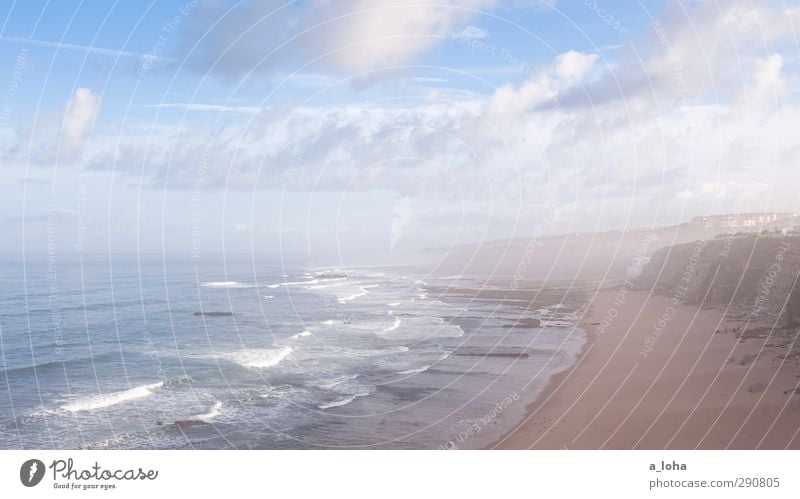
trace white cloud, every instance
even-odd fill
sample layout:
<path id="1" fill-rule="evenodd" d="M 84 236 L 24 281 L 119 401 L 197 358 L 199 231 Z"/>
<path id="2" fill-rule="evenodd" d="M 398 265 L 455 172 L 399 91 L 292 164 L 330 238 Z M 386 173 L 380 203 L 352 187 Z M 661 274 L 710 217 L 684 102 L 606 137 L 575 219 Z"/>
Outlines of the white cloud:
<path id="1" fill-rule="evenodd" d="M 597 54 L 591 54 L 583 53 L 572 50 L 559 55 L 556 59 L 554 70 L 556 76 L 564 80 L 582 81 L 591 69 L 599 57 Z"/>
<path id="2" fill-rule="evenodd" d="M 234 226 L 231 232 L 235 235 L 246 233 L 250 233 L 252 229 L 250 225 L 241 222 L 237 222 Z"/>
<path id="3" fill-rule="evenodd" d="M 408 4 L 399 3 L 394 0 L 356 0 L 352 12 L 358 12 L 344 23 L 337 23 L 329 35 L 328 45 L 337 51 L 331 56 L 336 66 L 354 72 L 366 71 L 405 63 L 453 33 L 455 27 L 473 17 L 473 10 L 491 7 L 495 2 L 491 0 L 425 0 Z"/>
<path id="4" fill-rule="evenodd" d="M 106 56 L 116 58 L 129 58 L 142 59 L 149 58 L 152 60 L 165 61 L 165 58 L 149 54 L 91 46 L 82 45 L 63 42 L 56 42 L 27 38 L 8 36 L 0 36 L 0 42 L 4 42 L 21 45 L 29 45 L 43 47 L 58 50 L 63 50 L 76 51 L 96 55 Z"/>
<path id="5" fill-rule="evenodd" d="M 333 2 L 326 0 L 314 0 L 301 4 L 288 4 L 280 0 L 266 0 L 239 5 L 231 9 L 227 5 L 208 2 L 193 10 L 184 37 L 184 49 L 191 65 L 204 71 L 219 71 L 227 75 L 254 72 L 275 72 L 284 62 L 297 60 L 316 61 L 321 65 L 351 72 L 369 71 L 406 63 L 461 29 L 482 10 L 499 6 L 499 0 L 421 0 L 406 4 L 390 0 L 353 0 L 346 2 Z M 474 27 L 466 30 L 473 35 L 480 35 L 481 31 Z M 199 45 L 194 48 L 194 42 L 201 38 Z"/>
<path id="6" fill-rule="evenodd" d="M 751 80 L 745 87 L 737 100 L 741 105 L 750 106 L 764 106 L 769 107 L 781 101 L 783 97 L 788 93 L 789 85 L 782 73 L 784 63 L 782 55 L 777 54 L 773 54 L 755 62 Z"/>
<path id="7" fill-rule="evenodd" d="M 649 35 L 642 40 L 631 40 L 634 51 L 585 90 L 581 89 L 561 100 L 564 105 L 597 105 L 609 101 L 632 101 L 638 99 L 649 99 L 655 105 L 668 106 L 675 102 L 687 102 L 693 99 L 706 99 L 719 100 L 732 93 L 738 93 L 765 58 L 777 52 L 796 52 L 795 31 L 800 22 L 800 8 L 788 7 L 782 2 L 752 2 L 748 0 L 721 0 L 713 2 L 690 2 L 672 1 L 649 25 Z"/>
<path id="8" fill-rule="evenodd" d="M 73 154 L 80 149 L 87 134 L 90 128 L 94 122 L 100 109 L 101 101 L 101 97 L 87 88 L 77 88 L 65 108 L 62 126 L 62 145 L 66 154 Z"/>
<path id="9" fill-rule="evenodd" d="M 264 108 L 255 106 L 237 106 L 201 103 L 160 103 L 156 104 L 141 105 L 140 107 L 158 109 L 177 109 L 189 112 L 209 112 L 220 113 L 251 114 L 256 114 L 264 110 Z"/>
<path id="10" fill-rule="evenodd" d="M 411 77 L 411 81 L 418 83 L 444 83 L 449 81 L 448 79 L 436 77 Z"/>
<path id="11" fill-rule="evenodd" d="M 445 92 L 436 100 L 404 106 L 352 105 L 271 109 L 230 121 L 211 132 L 188 121 L 180 130 L 169 124 L 141 129 L 135 122 L 98 140 L 91 166 L 129 173 L 138 180 L 145 163 L 144 182 L 176 189 L 193 189 L 201 171 L 205 189 L 240 189 L 338 192 L 382 190 L 395 193 L 400 200 L 425 196 L 452 201 L 462 198 L 490 203 L 494 211 L 513 218 L 521 206 L 529 206 L 544 184 L 559 193 L 561 203 L 579 213 L 587 206 L 618 206 L 648 200 L 665 204 L 664 213 L 675 213 L 688 205 L 706 211 L 712 203 L 730 203 L 735 199 L 696 189 L 698 185 L 713 185 L 723 177 L 733 185 L 765 184 L 765 177 L 790 178 L 798 142 L 791 131 L 800 127 L 799 103 L 788 100 L 783 108 L 752 105 L 747 113 L 738 112 L 734 102 L 727 105 L 692 104 L 660 109 L 647 101 L 605 102 L 593 107 L 554 107 L 548 105 L 582 85 L 595 70 L 596 55 L 570 52 L 559 55 L 519 86 L 505 85 L 486 98 Z M 769 56 L 761 61 L 761 69 L 752 75 L 752 90 L 767 95 L 786 88 L 780 57 Z M 79 91 L 69 107 L 95 109 L 96 95 Z M 92 112 L 77 113 L 72 127 L 82 136 Z M 783 183 L 776 190 L 795 189 L 791 183 Z"/>
<path id="12" fill-rule="evenodd" d="M 391 231 L 390 250 L 394 248 L 404 233 L 413 213 L 412 209 L 413 199 L 408 197 L 404 197 L 397 201 L 392 211 Z"/>
<path id="13" fill-rule="evenodd" d="M 557 56 L 552 64 L 539 69 L 534 75 L 518 87 L 508 84 L 502 86 L 496 90 L 490 99 L 487 108 L 487 114 L 491 120 L 501 126 L 505 124 L 513 124 L 523 115 L 537 106 L 550 102 L 564 92 L 581 83 L 598 59 L 598 54 L 588 54 L 574 51 L 570 51 Z"/>
<path id="14" fill-rule="evenodd" d="M 760 197 L 762 198 L 769 195 L 770 188 L 768 184 L 760 182 L 713 181 L 701 181 L 689 187 L 685 190 L 678 194 L 680 198 L 687 199 L 696 198 L 702 201 L 712 200 L 716 202 L 726 202 L 730 207 L 743 200 L 751 201 Z"/>
<path id="15" fill-rule="evenodd" d="M 794 131 L 800 128 L 800 104 L 793 89 L 797 79 L 784 49 L 757 44 L 758 27 L 738 2 L 721 2 L 724 12 L 743 13 L 732 17 L 741 58 L 731 58 L 725 41 L 718 39 L 719 22 L 697 3 L 688 11 L 700 37 L 709 37 L 708 53 L 723 58 L 707 67 L 697 65 L 701 47 L 690 41 L 698 35 L 666 20 L 662 23 L 671 52 L 657 39 L 639 60 L 620 61 L 617 73 L 600 67 L 598 54 L 569 51 L 554 57 L 519 85 L 505 85 L 485 96 L 442 89 L 434 100 L 415 99 L 389 103 L 307 105 L 232 116 L 217 130 L 204 129 L 202 120 L 186 120 L 180 128 L 168 123 L 142 129 L 132 122 L 99 138 L 93 168 L 111 168 L 137 182 L 174 189 L 194 189 L 201 175 L 204 190 L 227 189 L 313 192 L 389 192 L 388 199 L 413 200 L 413 224 L 409 224 L 411 201 L 400 201 L 390 218 L 393 242 L 401 244 L 442 222 L 479 228 L 482 217 L 495 217 L 510 226 L 523 215 L 529 228 L 545 189 L 555 193 L 556 203 L 582 231 L 608 217 L 644 226 L 657 214 L 674 223 L 689 214 L 713 211 L 786 208 L 797 195 L 796 159 L 800 145 Z M 679 99 L 681 83 L 675 68 L 684 68 L 688 100 Z M 172 103 L 167 106 L 210 111 L 224 110 L 204 105 Z M 73 128 L 83 136 L 90 118 L 75 119 Z M 405 57 L 415 52 L 386 51 L 388 59 Z M 599 98 L 610 89 L 623 92 L 615 98 Z M 94 100 L 77 94 L 72 101 L 88 104 Z M 687 74 L 699 70 L 711 71 L 710 76 Z M 367 65 L 387 60 L 376 55 Z M 640 74 L 625 72 L 638 66 Z M 768 35 L 776 44 L 783 38 Z M 584 100 L 568 98 L 588 94 Z"/>
<path id="16" fill-rule="evenodd" d="M 479 27 L 474 26 L 470 25 L 457 32 L 451 35 L 453 38 L 464 39 L 483 39 L 489 37 L 488 31 Z"/>

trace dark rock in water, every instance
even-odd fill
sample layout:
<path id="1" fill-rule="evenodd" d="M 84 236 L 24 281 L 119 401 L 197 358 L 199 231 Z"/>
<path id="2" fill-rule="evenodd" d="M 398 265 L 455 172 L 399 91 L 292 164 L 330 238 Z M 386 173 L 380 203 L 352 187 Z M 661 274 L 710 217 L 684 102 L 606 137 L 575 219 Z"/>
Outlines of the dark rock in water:
<path id="1" fill-rule="evenodd" d="M 198 311 L 193 314 L 195 316 L 218 317 L 223 317 L 234 316 L 233 312 L 221 311 L 214 311 L 206 312 L 202 311 Z"/>
<path id="2" fill-rule="evenodd" d="M 469 357 L 502 358 L 514 358 L 519 359 L 528 358 L 533 355 L 542 354 L 552 355 L 553 352 L 534 349 L 511 348 L 499 349 L 492 349 L 488 350 L 484 348 L 472 347 L 458 347 L 452 353 L 451 355 Z"/>
<path id="3" fill-rule="evenodd" d="M 174 422 L 174 426 L 180 429 L 197 426 L 202 426 L 210 424 L 204 421 L 196 420 L 179 420 Z"/>
<path id="4" fill-rule="evenodd" d="M 349 277 L 345 274 L 326 273 L 322 274 L 316 274 L 314 277 L 318 279 L 340 279 L 347 278 Z"/>
<path id="5" fill-rule="evenodd" d="M 454 355 L 459 356 L 480 357 L 503 358 L 528 358 L 530 355 L 524 352 L 495 353 L 477 352 L 455 352 Z"/>

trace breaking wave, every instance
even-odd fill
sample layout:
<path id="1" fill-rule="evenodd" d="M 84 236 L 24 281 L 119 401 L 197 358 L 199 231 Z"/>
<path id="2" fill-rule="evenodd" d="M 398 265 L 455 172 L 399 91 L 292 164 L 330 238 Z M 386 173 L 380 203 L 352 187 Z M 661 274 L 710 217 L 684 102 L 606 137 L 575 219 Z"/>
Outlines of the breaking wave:
<path id="1" fill-rule="evenodd" d="M 63 405 L 61 408 L 69 412 L 73 412 L 90 411 L 109 407 L 132 400 L 146 397 L 153 394 L 157 390 L 164 386 L 164 382 L 158 382 L 139 386 L 126 390 L 103 394 L 79 400 L 69 404 Z"/>
<path id="2" fill-rule="evenodd" d="M 220 355 L 220 357 L 231 361 L 244 367 L 251 368 L 269 368 L 277 365 L 292 353 L 293 349 L 289 346 L 277 349 L 251 349 Z"/>

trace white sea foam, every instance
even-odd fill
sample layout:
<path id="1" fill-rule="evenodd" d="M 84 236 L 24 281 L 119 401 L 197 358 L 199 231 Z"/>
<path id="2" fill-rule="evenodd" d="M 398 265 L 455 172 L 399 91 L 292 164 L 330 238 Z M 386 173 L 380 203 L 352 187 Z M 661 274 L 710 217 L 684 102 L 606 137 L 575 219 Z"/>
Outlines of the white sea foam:
<path id="1" fill-rule="evenodd" d="M 355 374 L 351 375 L 345 375 L 334 379 L 326 383 L 322 383 L 318 385 L 321 388 L 326 389 L 330 389 L 342 384 L 348 381 L 351 381 L 357 378 L 360 374 Z"/>
<path id="2" fill-rule="evenodd" d="M 400 302 L 392 302 L 387 304 L 389 305 L 387 306 L 395 307 L 400 305 Z"/>
<path id="3" fill-rule="evenodd" d="M 389 332 L 394 330 L 398 328 L 402 323 L 401 319 L 399 317 L 392 315 L 394 319 L 394 323 L 391 325 L 383 329 L 382 332 Z M 390 314 L 391 316 L 391 311 Z"/>
<path id="4" fill-rule="evenodd" d="M 253 368 L 267 368 L 272 367 L 278 364 L 292 353 L 293 349 L 287 346 L 287 347 L 272 349 L 252 349 L 226 354 L 222 354 L 220 357 L 227 359 L 244 367 Z"/>
<path id="5" fill-rule="evenodd" d="M 328 403 L 319 405 L 318 406 L 319 409 L 326 409 L 343 406 L 348 404 L 355 400 L 356 396 L 354 395 L 349 397 Z"/>
<path id="6" fill-rule="evenodd" d="M 446 352 L 441 356 L 432 364 L 427 365 L 417 368 L 399 371 L 395 374 L 403 375 L 407 375 L 420 373 L 425 371 L 429 369 L 434 365 L 440 362 L 445 359 L 449 356 L 451 352 Z"/>
<path id="7" fill-rule="evenodd" d="M 321 289 L 334 288 L 348 285 L 352 284 L 349 282 L 339 282 L 341 283 L 309 286 L 309 289 L 313 289 L 316 290 Z M 346 277 L 341 279 L 326 279 L 325 282 L 331 281 L 346 280 Z"/>
<path id="8" fill-rule="evenodd" d="M 254 288 L 257 286 L 254 284 L 250 284 L 240 283 L 236 281 L 215 281 L 211 282 L 205 282 L 201 284 L 202 287 L 222 289 L 241 289 Z"/>
<path id="9" fill-rule="evenodd" d="M 294 335 L 290 336 L 291 339 L 298 339 L 302 337 L 306 337 L 311 335 L 313 333 L 309 330 L 307 329 L 303 331 Z"/>
<path id="10" fill-rule="evenodd" d="M 264 294 L 263 299 L 267 300 L 270 299 L 274 299 L 274 296 L 272 295 L 265 295 Z"/>
<path id="11" fill-rule="evenodd" d="M 132 434 L 127 433 L 119 435 L 100 441 L 96 442 L 85 443 L 79 446 L 80 449 L 85 450 L 93 450 L 106 449 L 118 447 L 125 443 L 134 439 L 136 437 Z"/>
<path id="12" fill-rule="evenodd" d="M 23 424 L 31 424 L 39 421 L 44 418 L 44 419 L 48 418 L 52 416 L 61 416 L 63 408 L 57 409 L 47 409 L 35 411 L 29 414 L 20 416 L 20 422 Z"/>
<path id="13" fill-rule="evenodd" d="M 427 370 L 431 367 L 431 365 L 427 365 L 419 368 L 406 370 L 397 372 L 396 374 L 403 375 L 407 375 L 419 373 L 423 372 Z"/>
<path id="14" fill-rule="evenodd" d="M 351 301 L 363 296 L 369 294 L 368 292 L 362 289 L 362 291 L 356 293 L 343 298 L 341 298 L 338 300 L 340 304 L 343 304 L 349 301 Z"/>
<path id="15" fill-rule="evenodd" d="M 349 355 L 355 357 L 379 357 L 389 355 L 394 355 L 408 352 L 409 348 L 405 346 L 396 346 L 392 347 L 389 347 L 373 349 L 368 348 L 348 349 L 342 349 Z"/>
<path id="16" fill-rule="evenodd" d="M 318 405 L 318 409 L 327 409 L 344 406 L 352 402 L 357 398 L 369 395 L 369 392 L 360 392 L 362 393 L 357 393 L 338 400 L 323 404 Z"/>
<path id="17" fill-rule="evenodd" d="M 164 382 L 159 382 L 150 384 L 138 386 L 130 389 L 106 394 L 102 394 L 84 399 L 60 407 L 66 411 L 73 412 L 90 411 L 108 407 L 136 399 L 147 397 L 163 386 Z"/>
<path id="18" fill-rule="evenodd" d="M 218 282 L 205 282 L 201 284 L 201 286 L 206 287 L 231 287 L 237 285 L 238 283 L 234 281 L 220 281 Z"/>
<path id="19" fill-rule="evenodd" d="M 199 420 L 207 423 L 211 423 L 221 412 L 223 406 L 223 402 L 217 401 L 215 403 L 209 411 L 209 412 L 195 416 L 191 419 Z"/>
<path id="20" fill-rule="evenodd" d="M 447 327 L 441 327 L 440 330 L 445 334 L 441 334 L 438 336 L 445 337 L 456 337 L 454 338 L 462 337 L 465 333 L 463 329 L 459 325 L 451 324 Z"/>
<path id="21" fill-rule="evenodd" d="M 303 281 L 285 282 L 277 283 L 267 286 L 269 288 L 276 288 L 282 286 L 296 286 L 301 285 L 318 284 L 320 281 L 317 279 L 312 279 Z"/>
<path id="22" fill-rule="evenodd" d="M 371 293 L 367 289 L 378 287 L 381 285 L 376 284 L 374 285 L 370 285 L 360 286 L 358 292 L 342 298 L 339 298 L 339 303 L 342 304 L 346 303 L 346 302 L 354 300 L 358 298 L 366 295 Z"/>
<path id="23" fill-rule="evenodd" d="M 266 399 L 282 399 L 288 396 L 295 391 L 295 388 L 290 385 L 280 385 L 278 386 L 268 387 L 267 391 L 256 394 L 259 398 Z"/>

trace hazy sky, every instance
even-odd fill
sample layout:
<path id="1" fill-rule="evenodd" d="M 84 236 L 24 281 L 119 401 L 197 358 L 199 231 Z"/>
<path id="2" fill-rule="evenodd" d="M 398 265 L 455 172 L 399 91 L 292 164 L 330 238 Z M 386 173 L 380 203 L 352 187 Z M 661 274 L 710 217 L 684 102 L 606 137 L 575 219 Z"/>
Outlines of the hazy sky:
<path id="1" fill-rule="evenodd" d="M 428 0 L 184 1 L 25 1 L 0 5 L 0 252 L 113 252 L 321 252 L 378 254 L 500 237 L 676 223 L 696 215 L 731 211 L 796 210 L 800 191 L 798 81 L 800 9 L 795 1 Z"/>

